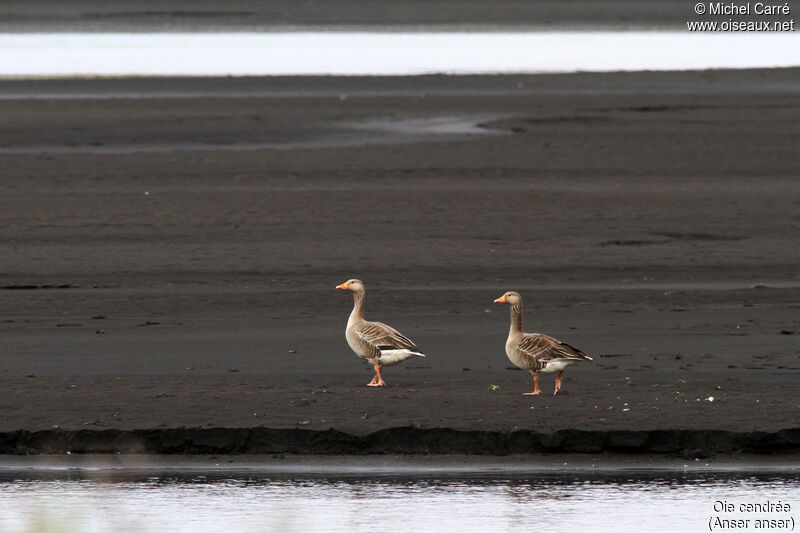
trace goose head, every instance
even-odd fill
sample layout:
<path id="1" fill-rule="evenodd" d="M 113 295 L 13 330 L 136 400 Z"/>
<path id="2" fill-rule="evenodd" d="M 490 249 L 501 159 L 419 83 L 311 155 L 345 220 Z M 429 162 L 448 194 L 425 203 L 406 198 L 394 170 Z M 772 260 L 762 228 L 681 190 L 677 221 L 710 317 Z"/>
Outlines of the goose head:
<path id="1" fill-rule="evenodd" d="M 336 286 L 336 289 L 346 290 L 357 293 L 360 292 L 362 293 L 365 292 L 365 288 L 363 282 L 357 279 L 351 279 L 341 284 Z"/>
<path id="2" fill-rule="evenodd" d="M 508 291 L 498 298 L 494 300 L 494 303 L 506 303 L 510 305 L 517 305 L 522 303 L 522 299 L 519 293 L 512 291 Z"/>

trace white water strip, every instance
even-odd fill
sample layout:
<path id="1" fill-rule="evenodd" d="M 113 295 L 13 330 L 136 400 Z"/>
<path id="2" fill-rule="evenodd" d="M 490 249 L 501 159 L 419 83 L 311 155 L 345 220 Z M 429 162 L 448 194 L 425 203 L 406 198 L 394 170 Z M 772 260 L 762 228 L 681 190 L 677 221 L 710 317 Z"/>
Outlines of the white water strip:
<path id="1" fill-rule="evenodd" d="M 74 33 L 0 34 L 0 76 L 96 76 L 159 75 L 232 76 L 255 75 L 411 75 L 435 73 L 474 74 L 593 71 L 688 70 L 800 66 L 800 38 L 796 33 L 581 32 L 519 33 L 485 32 L 396 33 L 392 32 L 285 32 L 281 33 Z"/>
<path id="2" fill-rule="evenodd" d="M 487 478 L 429 477 L 397 479 L 377 477 L 354 478 L 246 476 L 209 475 L 199 472 L 188 478 L 144 472 L 132 479 L 119 472 L 88 477 L 76 471 L 38 479 L 27 472 L 0 483 L 0 530 L 9 533 L 32 533 L 42 531 L 78 531 L 85 533 L 117 531 L 193 533 L 242 532 L 328 532 L 417 531 L 450 533 L 516 532 L 531 529 L 532 522 L 547 533 L 571 533 L 575 531 L 639 533 L 643 524 L 658 524 L 654 531 L 702 531 L 714 524 L 720 530 L 720 520 L 748 521 L 752 532 L 758 519 L 766 531 L 788 530 L 797 519 L 797 496 L 800 486 L 796 476 L 787 473 L 767 476 L 722 476 L 680 473 L 669 476 L 640 476 L 628 474 L 605 478 L 594 473 L 579 478 L 572 475 L 511 477 L 498 472 Z M 761 504 L 781 502 L 780 510 L 762 510 Z M 755 512 L 744 512 L 739 504 L 757 504 Z M 724 500 L 736 508 L 722 509 L 714 504 Z M 790 525 L 768 525 L 782 519 Z"/>

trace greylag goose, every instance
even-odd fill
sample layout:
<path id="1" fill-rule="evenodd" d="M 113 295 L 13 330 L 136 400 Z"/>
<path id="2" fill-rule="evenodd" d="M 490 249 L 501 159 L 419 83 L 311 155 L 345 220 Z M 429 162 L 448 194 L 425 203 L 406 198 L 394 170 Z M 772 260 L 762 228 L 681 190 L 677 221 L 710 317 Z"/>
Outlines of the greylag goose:
<path id="1" fill-rule="evenodd" d="M 355 279 L 351 279 L 335 287 L 339 289 L 352 291 L 354 299 L 354 306 L 348 320 L 345 336 L 350 347 L 357 355 L 367 360 L 374 367 L 375 377 L 366 385 L 376 387 L 386 385 L 381 376 L 382 367 L 393 365 L 416 356 L 425 357 L 415 343 L 388 325 L 378 322 L 365 321 L 363 313 L 365 294 L 365 287 L 362 281 Z"/>
<path id="2" fill-rule="evenodd" d="M 592 358 L 580 350 L 572 346 L 547 335 L 535 333 L 525 333 L 522 328 L 523 309 L 521 296 L 516 292 L 507 292 L 493 301 L 497 303 L 505 303 L 510 305 L 510 329 L 505 348 L 508 358 L 518 367 L 531 372 L 534 379 L 534 390 L 524 395 L 536 395 L 541 394 L 538 377 L 539 373 L 548 374 L 558 372 L 555 383 L 554 395 L 558 394 L 561 388 L 562 376 L 565 368 L 579 361 L 592 361 Z"/>

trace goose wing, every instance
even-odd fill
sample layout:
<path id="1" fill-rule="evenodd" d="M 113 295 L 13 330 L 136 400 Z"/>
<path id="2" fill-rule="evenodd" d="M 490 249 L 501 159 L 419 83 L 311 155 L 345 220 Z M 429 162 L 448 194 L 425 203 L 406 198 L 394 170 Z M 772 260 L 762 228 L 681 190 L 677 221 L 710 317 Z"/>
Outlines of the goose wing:
<path id="1" fill-rule="evenodd" d="M 549 361 L 568 359 L 579 360 L 593 360 L 589 356 L 580 350 L 568 344 L 546 335 L 538 334 L 525 334 L 516 348 L 535 363 L 534 368 L 539 369 L 545 366 Z"/>
<path id="2" fill-rule="evenodd" d="M 418 353 L 419 349 L 414 342 L 393 328 L 385 324 L 378 322 L 370 322 L 364 321 L 355 328 L 356 335 L 366 343 L 378 350 L 399 349 L 406 349 Z"/>

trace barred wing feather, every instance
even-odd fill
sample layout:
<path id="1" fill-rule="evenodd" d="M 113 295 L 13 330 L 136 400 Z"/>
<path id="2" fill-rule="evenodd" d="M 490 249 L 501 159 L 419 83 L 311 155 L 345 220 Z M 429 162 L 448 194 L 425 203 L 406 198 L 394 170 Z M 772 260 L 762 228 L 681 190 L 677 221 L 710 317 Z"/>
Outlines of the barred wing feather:
<path id="1" fill-rule="evenodd" d="M 537 367 L 543 366 L 548 361 L 568 359 L 579 360 L 593 360 L 589 356 L 580 350 L 568 344 L 546 335 L 536 334 L 526 334 L 519 343 L 518 350 L 537 362 Z"/>
<path id="2" fill-rule="evenodd" d="M 419 350 L 415 343 L 388 325 L 378 322 L 369 322 L 365 321 L 358 325 L 355 329 L 356 334 L 364 341 L 378 349 L 406 349 L 417 353 Z"/>

